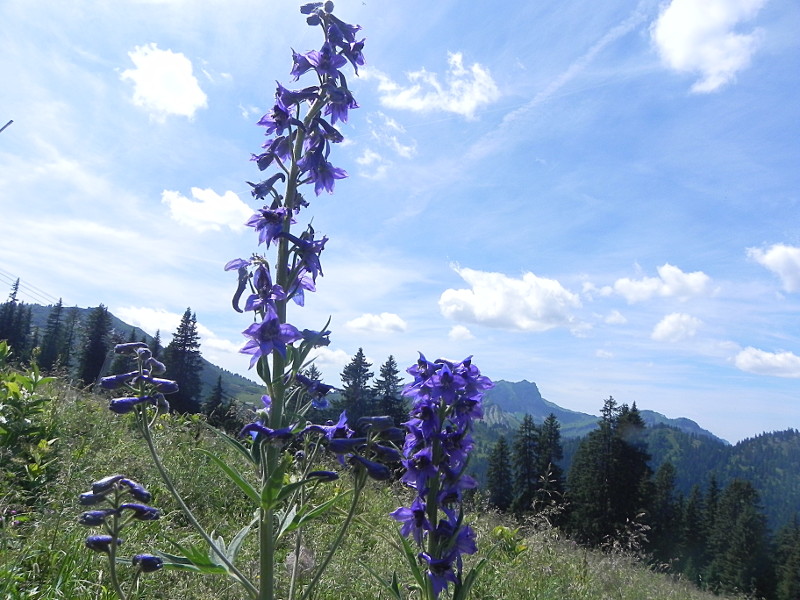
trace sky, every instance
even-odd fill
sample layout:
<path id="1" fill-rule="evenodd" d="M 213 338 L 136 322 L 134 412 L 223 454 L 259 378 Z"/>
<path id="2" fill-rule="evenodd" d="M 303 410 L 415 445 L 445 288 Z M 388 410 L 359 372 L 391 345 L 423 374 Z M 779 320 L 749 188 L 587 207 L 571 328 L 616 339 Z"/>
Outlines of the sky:
<path id="1" fill-rule="evenodd" d="M 680 0 L 524 2 L 347 0 L 335 2 L 337 17 L 362 26 L 367 64 L 347 79 L 358 104 L 329 160 L 349 173 L 331 194 L 306 194 L 312 205 L 301 216 L 330 239 L 322 256 L 324 275 L 302 309 L 291 310 L 289 320 L 300 328 L 319 329 L 331 318 L 332 342 L 316 359 L 328 382 L 338 384 L 342 368 L 362 346 L 376 373 L 390 353 L 404 369 L 422 352 L 429 358 L 469 356 L 492 379 L 535 381 L 545 398 L 569 409 L 597 414 L 606 398 L 694 421 L 731 442 L 800 425 L 800 7 L 793 0 Z M 319 49 L 321 32 L 305 24 L 297 2 L 168 0 L 56 1 L 7 0 L 0 4 L 0 126 L 13 120 L 0 134 L 0 290 L 20 277 L 20 300 L 88 307 L 103 303 L 119 318 L 167 341 L 187 306 L 197 314 L 204 358 L 246 376 L 249 357 L 239 353 L 250 317 L 231 310 L 236 274 L 223 271 L 224 263 L 259 251 L 255 234 L 243 224 L 258 207 L 246 182 L 260 180 L 251 158 L 266 138 L 256 123 L 273 105 L 276 81 L 298 89 L 314 82 L 290 78 L 291 52 Z"/>

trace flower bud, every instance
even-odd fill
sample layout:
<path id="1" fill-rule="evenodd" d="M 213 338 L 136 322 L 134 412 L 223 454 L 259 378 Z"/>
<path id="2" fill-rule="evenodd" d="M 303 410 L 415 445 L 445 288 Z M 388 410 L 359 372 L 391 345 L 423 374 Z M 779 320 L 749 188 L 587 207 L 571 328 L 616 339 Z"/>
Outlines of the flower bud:
<path id="1" fill-rule="evenodd" d="M 367 459 L 358 455 L 352 455 L 349 460 L 351 465 L 359 464 L 366 469 L 367 475 L 374 480 L 383 481 L 390 479 L 391 475 L 391 471 L 386 465 L 373 461 Z"/>
<path id="2" fill-rule="evenodd" d="M 133 566 L 139 566 L 142 572 L 153 572 L 163 568 L 163 560 L 159 557 L 147 554 L 137 554 L 132 559 Z"/>
<path id="3" fill-rule="evenodd" d="M 323 482 L 331 482 L 336 480 L 340 477 L 336 472 L 330 471 L 319 470 L 308 473 L 307 477 L 308 481 L 314 479 Z"/>
<path id="4" fill-rule="evenodd" d="M 152 521 L 160 519 L 161 514 L 159 509 L 142 504 L 136 503 L 124 503 L 120 505 L 119 510 L 130 510 L 134 512 L 133 517 L 138 520 L 145 521 Z"/>
<path id="5" fill-rule="evenodd" d="M 102 479 L 97 481 L 92 484 L 92 493 L 97 494 L 103 494 L 109 491 L 113 486 L 116 483 L 125 476 L 118 474 L 108 476 Z"/>
<path id="6" fill-rule="evenodd" d="M 118 512 L 114 509 L 103 509 L 99 510 L 86 511 L 79 516 L 79 524 L 86 526 L 96 526 L 104 524 L 107 517 L 108 517 Z"/>
<path id="7" fill-rule="evenodd" d="M 95 551 L 109 553 L 111 544 L 113 543 L 117 546 L 121 545 L 124 541 L 120 538 L 114 538 L 110 535 L 93 535 L 87 537 L 85 544 L 87 548 Z"/>
<path id="8" fill-rule="evenodd" d="M 149 502 L 152 497 L 151 493 L 144 488 L 141 484 L 127 478 L 122 478 L 119 482 L 123 485 L 127 486 L 131 495 L 137 500 L 141 502 Z"/>
<path id="9" fill-rule="evenodd" d="M 143 342 L 132 342 L 128 343 L 118 344 L 114 346 L 114 352 L 118 354 L 129 353 L 136 353 L 137 349 L 142 348 L 147 348 L 147 344 Z"/>

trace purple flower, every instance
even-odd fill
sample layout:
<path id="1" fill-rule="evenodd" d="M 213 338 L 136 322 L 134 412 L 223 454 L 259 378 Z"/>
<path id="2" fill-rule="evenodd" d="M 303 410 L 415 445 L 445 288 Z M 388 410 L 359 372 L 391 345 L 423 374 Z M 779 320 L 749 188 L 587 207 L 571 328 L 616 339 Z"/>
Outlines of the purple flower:
<path id="1" fill-rule="evenodd" d="M 358 66 L 362 66 L 366 63 L 362 52 L 364 47 L 365 39 L 359 41 L 350 44 L 342 48 L 342 55 L 346 57 L 352 65 L 357 76 L 358 73 Z"/>
<path id="2" fill-rule="evenodd" d="M 144 502 L 149 502 L 152 496 L 149 491 L 145 489 L 142 485 L 128 478 L 120 478 L 119 483 L 127 487 L 130 494 L 137 500 Z"/>
<path id="3" fill-rule="evenodd" d="M 305 54 L 307 60 L 318 74 L 320 78 L 327 77 L 335 79 L 339 74 L 338 69 L 346 64 L 347 59 L 340 55 L 336 54 L 330 44 L 325 42 L 319 51 L 311 51 Z"/>
<path id="4" fill-rule="evenodd" d="M 115 389 L 126 383 L 135 377 L 139 375 L 139 371 L 132 371 L 132 372 L 108 376 L 100 378 L 100 386 L 104 389 L 109 389 L 107 390 Z"/>
<path id="5" fill-rule="evenodd" d="M 250 192 L 255 199 L 263 200 L 269 193 L 274 192 L 274 185 L 279 179 L 285 182 L 285 176 L 283 173 L 279 172 L 267 179 L 256 184 L 250 182 L 246 182 L 254 189 Z"/>
<path id="6" fill-rule="evenodd" d="M 365 446 L 367 442 L 366 438 L 361 437 L 357 438 L 345 438 L 337 438 L 330 440 L 327 446 L 328 450 L 336 454 L 345 454 L 354 452 Z"/>
<path id="7" fill-rule="evenodd" d="M 112 543 L 118 546 L 122 544 L 123 540 L 119 538 L 115 538 L 110 535 L 93 535 L 87 537 L 85 543 L 88 548 L 95 551 L 109 553 Z"/>
<path id="8" fill-rule="evenodd" d="M 88 511 L 81 514 L 78 521 L 80 525 L 89 526 L 93 526 L 104 525 L 106 518 L 117 513 L 117 509 L 109 509 L 104 509 Z"/>
<path id="9" fill-rule="evenodd" d="M 159 509 L 144 504 L 136 503 L 124 503 L 119 506 L 119 510 L 130 510 L 133 514 L 133 518 L 143 521 L 151 521 L 160 519 L 161 514 Z"/>
<path id="10" fill-rule="evenodd" d="M 339 475 L 333 471 L 318 470 L 320 471 L 313 471 L 307 474 L 306 478 L 310 480 L 317 480 L 321 482 L 331 482 L 339 479 Z"/>
<path id="11" fill-rule="evenodd" d="M 252 355 L 250 369 L 254 366 L 261 356 L 266 356 L 275 351 L 286 357 L 286 345 L 298 340 L 302 337 L 299 331 L 293 325 L 286 323 L 281 323 L 277 316 L 272 312 L 268 312 L 265 320 L 252 324 L 242 334 L 249 339 L 239 352 Z"/>
<path id="12" fill-rule="evenodd" d="M 128 342 L 130 343 L 117 344 L 114 348 L 114 352 L 118 354 L 129 353 L 135 353 L 137 349 L 142 348 L 147 348 L 146 343 L 142 342 Z"/>
<path id="13" fill-rule="evenodd" d="M 83 506 L 89 506 L 101 503 L 103 501 L 106 499 L 106 495 L 103 493 L 98 494 L 90 492 L 85 492 L 87 493 L 82 493 L 79 497 L 79 504 Z"/>
<path id="14" fill-rule="evenodd" d="M 412 536 L 418 546 L 423 546 L 423 537 L 425 533 L 430 530 L 430 524 L 427 519 L 425 502 L 420 497 L 414 499 L 410 508 L 401 507 L 389 514 L 402 525 L 400 532 L 404 537 Z"/>
<path id="15" fill-rule="evenodd" d="M 319 91 L 319 87 L 315 86 L 305 88 L 301 90 L 289 90 L 285 88 L 278 82 L 277 82 L 276 98 L 279 104 L 287 109 L 296 104 L 307 101 L 312 101 L 316 98 Z"/>
<path id="16" fill-rule="evenodd" d="M 358 105 L 350 92 L 347 88 L 342 75 L 342 86 L 329 85 L 325 87 L 328 97 L 328 102 L 324 112 L 327 115 L 331 115 L 331 124 L 335 125 L 337 121 L 347 122 L 348 116 L 348 110 L 358 108 Z"/>
<path id="17" fill-rule="evenodd" d="M 138 554 L 132 557 L 132 565 L 140 567 L 141 571 L 147 573 L 157 571 L 163 567 L 163 560 L 159 557 L 147 554 Z"/>
<path id="18" fill-rule="evenodd" d="M 125 477 L 119 474 L 114 474 L 97 481 L 92 484 L 92 494 L 104 494 L 111 490 L 115 484 L 119 481 Z"/>
<path id="19" fill-rule="evenodd" d="M 268 209 L 264 208 L 253 214 L 245 224 L 247 226 L 252 227 L 259 233 L 259 244 L 265 244 L 268 249 L 271 242 L 275 240 L 283 228 L 288 211 L 286 208 Z M 294 218 L 290 222 L 295 224 Z"/>
<path id="20" fill-rule="evenodd" d="M 458 580 L 453 569 L 452 560 L 444 558 L 437 558 L 433 557 L 427 553 L 419 553 L 419 557 L 425 560 L 428 565 L 427 574 L 432 584 L 435 597 L 438 597 L 442 591 L 446 589 L 449 583 L 457 584 Z"/>
<path id="21" fill-rule="evenodd" d="M 298 53 L 292 50 L 293 66 L 290 73 L 294 78 L 295 82 L 301 76 L 312 68 L 312 65 L 307 56 Z"/>
<path id="22" fill-rule="evenodd" d="M 366 470 L 368 476 L 374 480 L 383 481 L 387 480 L 391 478 L 391 472 L 388 466 L 374 461 L 369 460 L 359 455 L 352 455 L 349 459 L 350 464 L 353 465 L 358 464 Z"/>

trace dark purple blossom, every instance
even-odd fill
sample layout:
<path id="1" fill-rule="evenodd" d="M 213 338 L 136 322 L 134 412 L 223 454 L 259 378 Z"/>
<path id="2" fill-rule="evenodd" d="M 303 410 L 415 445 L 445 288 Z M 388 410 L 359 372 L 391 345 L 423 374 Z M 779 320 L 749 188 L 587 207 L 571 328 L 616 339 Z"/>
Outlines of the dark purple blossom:
<path id="1" fill-rule="evenodd" d="M 129 342 L 115 345 L 114 352 L 118 354 L 129 353 L 135 353 L 137 349 L 142 348 L 147 348 L 147 344 L 143 342 Z"/>
<path id="2" fill-rule="evenodd" d="M 109 553 L 111 545 L 114 544 L 118 546 L 122 544 L 123 540 L 119 538 L 115 538 L 110 535 L 91 535 L 86 538 L 86 547 L 95 551 Z"/>
<path id="3" fill-rule="evenodd" d="M 339 479 L 339 474 L 333 471 L 317 470 L 319 471 L 313 471 L 307 474 L 306 478 L 310 480 L 317 480 L 321 482 L 331 482 Z"/>
<path id="4" fill-rule="evenodd" d="M 359 455 L 355 454 L 350 456 L 348 460 L 352 466 L 359 465 L 365 469 L 369 478 L 379 481 L 385 481 L 391 478 L 391 470 L 384 464 L 367 459 Z"/>
<path id="5" fill-rule="evenodd" d="M 345 65 L 347 61 L 346 58 L 334 52 L 333 48 L 329 43 L 325 43 L 319 51 L 311 51 L 306 53 L 305 57 L 320 77 L 321 79 L 326 77 L 335 79 L 339 74 L 338 69 Z"/>
<path id="6" fill-rule="evenodd" d="M 132 561 L 132 566 L 138 566 L 141 570 L 143 572 L 147 573 L 157 571 L 163 567 L 163 559 L 154 555 L 146 554 L 138 554 L 133 556 Z"/>
<path id="7" fill-rule="evenodd" d="M 341 86 L 329 85 L 325 87 L 328 97 L 328 102 L 325 109 L 324 114 L 331 116 L 331 124 L 335 125 L 337 121 L 347 122 L 349 110 L 359 108 L 357 103 L 344 82 L 344 77 L 342 77 L 343 83 Z"/>
<path id="8" fill-rule="evenodd" d="M 424 501 L 420 497 L 416 497 L 412 503 L 411 508 L 401 507 L 389 514 L 402 525 L 400 532 L 404 537 L 412 537 L 419 547 L 423 545 L 423 535 L 431 529 L 426 514 L 426 506 Z"/>
<path id="9" fill-rule="evenodd" d="M 117 510 L 112 508 L 104 509 L 87 511 L 81 514 L 78 521 L 80 525 L 89 526 L 96 526 L 103 525 L 108 517 L 117 514 Z"/>
<path id="10" fill-rule="evenodd" d="M 149 502 L 152 496 L 149 491 L 145 489 L 142 485 L 135 481 L 128 478 L 121 478 L 119 481 L 120 485 L 126 486 L 131 495 L 137 500 L 144 502 Z"/>
<path id="11" fill-rule="evenodd" d="M 133 518 L 143 521 L 151 521 L 160 519 L 161 513 L 159 509 L 140 503 L 124 503 L 119 506 L 119 511 L 127 510 L 132 512 Z"/>
<path id="12" fill-rule="evenodd" d="M 259 233 L 259 244 L 265 244 L 267 249 L 282 230 L 289 210 L 285 208 L 269 209 L 263 208 L 254 213 L 244 225 L 252 227 Z M 294 219 L 291 219 L 290 223 L 295 223 Z"/>
<path id="13" fill-rule="evenodd" d="M 128 382 L 139 375 L 139 371 L 134 371 L 125 373 L 103 377 L 100 380 L 100 386 L 104 389 L 109 389 L 107 390 L 115 389 Z"/>
<path id="14" fill-rule="evenodd" d="M 250 192 L 254 198 L 261 200 L 265 199 L 270 193 L 274 192 L 274 185 L 279 180 L 285 181 L 285 174 L 279 172 L 265 180 L 255 184 L 251 182 L 246 182 L 254 189 Z"/>
<path id="15" fill-rule="evenodd" d="M 111 490 L 117 482 L 124 478 L 124 475 L 118 474 L 114 474 L 106 477 L 93 483 L 92 486 L 92 494 L 104 494 Z"/>

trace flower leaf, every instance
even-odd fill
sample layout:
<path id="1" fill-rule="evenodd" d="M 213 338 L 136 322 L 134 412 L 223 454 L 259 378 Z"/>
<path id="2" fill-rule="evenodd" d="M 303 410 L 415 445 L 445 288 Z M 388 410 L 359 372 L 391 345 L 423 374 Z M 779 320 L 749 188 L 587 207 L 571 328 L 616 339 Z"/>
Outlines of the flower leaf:
<path id="1" fill-rule="evenodd" d="M 253 486 L 248 482 L 244 478 L 237 470 L 230 466 L 210 451 L 203 449 L 198 450 L 209 457 L 229 478 L 234 483 L 257 505 L 261 505 L 261 500 L 260 496 Z"/>

